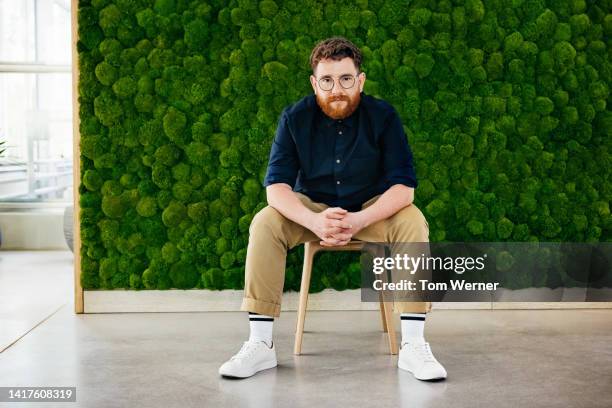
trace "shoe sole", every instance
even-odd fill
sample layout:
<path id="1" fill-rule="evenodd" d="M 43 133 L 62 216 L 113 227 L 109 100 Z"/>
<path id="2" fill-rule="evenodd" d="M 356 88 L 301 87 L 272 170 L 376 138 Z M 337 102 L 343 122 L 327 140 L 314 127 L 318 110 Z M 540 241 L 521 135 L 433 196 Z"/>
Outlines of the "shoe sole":
<path id="1" fill-rule="evenodd" d="M 446 379 L 446 376 L 442 376 L 429 378 L 420 378 L 414 374 L 414 372 L 410 369 L 406 365 L 402 364 L 400 360 L 398 360 L 398 367 L 413 374 L 414 377 L 420 380 L 425 381 Z"/>
<path id="2" fill-rule="evenodd" d="M 222 377 L 233 378 L 247 378 L 252 376 L 261 371 L 268 369 L 273 368 L 277 366 L 277 361 L 273 361 L 275 362 L 270 362 L 261 364 L 261 365 L 256 367 L 252 373 L 244 375 L 239 375 L 227 373 L 220 373 Z"/>

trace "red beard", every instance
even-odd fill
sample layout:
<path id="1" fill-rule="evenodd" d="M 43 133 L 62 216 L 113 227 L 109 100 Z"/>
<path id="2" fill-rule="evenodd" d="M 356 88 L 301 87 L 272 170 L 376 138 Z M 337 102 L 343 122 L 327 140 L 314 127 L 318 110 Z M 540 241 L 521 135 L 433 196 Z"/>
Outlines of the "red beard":
<path id="1" fill-rule="evenodd" d="M 357 108 L 360 102 L 360 93 L 358 93 L 356 97 L 352 98 L 347 95 L 330 96 L 325 100 L 322 99 L 319 94 L 316 94 L 316 101 L 325 114 L 333 119 L 343 119 L 351 115 Z M 343 100 L 347 102 L 346 104 L 335 104 L 332 106 L 332 101 L 339 101 Z"/>

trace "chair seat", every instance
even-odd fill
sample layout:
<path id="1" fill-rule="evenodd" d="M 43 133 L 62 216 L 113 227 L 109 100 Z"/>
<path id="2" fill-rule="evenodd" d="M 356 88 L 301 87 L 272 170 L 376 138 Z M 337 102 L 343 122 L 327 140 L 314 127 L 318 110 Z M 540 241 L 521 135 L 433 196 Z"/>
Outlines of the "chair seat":
<path id="1" fill-rule="evenodd" d="M 361 251 L 366 243 L 358 240 L 351 240 L 346 245 L 330 247 L 323 246 L 317 241 L 312 241 L 304 243 L 304 260 L 299 300 L 294 349 L 294 354 L 299 355 L 301 350 L 308 296 L 309 291 L 313 260 L 316 253 L 320 251 Z M 393 315 L 392 302 L 388 302 L 384 301 L 381 291 L 380 296 L 380 307 L 383 332 L 387 332 L 390 354 L 397 354 L 398 350 Z"/>

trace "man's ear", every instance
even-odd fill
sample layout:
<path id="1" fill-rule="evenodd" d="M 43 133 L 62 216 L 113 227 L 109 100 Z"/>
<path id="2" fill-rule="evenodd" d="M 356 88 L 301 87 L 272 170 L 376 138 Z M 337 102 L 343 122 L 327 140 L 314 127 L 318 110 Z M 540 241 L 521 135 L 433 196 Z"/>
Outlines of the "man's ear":
<path id="1" fill-rule="evenodd" d="M 366 80 L 366 76 L 365 72 L 361 72 L 359 75 L 360 93 L 363 92 L 364 85 Z"/>
<path id="2" fill-rule="evenodd" d="M 316 94 L 317 89 L 316 84 L 316 77 L 315 79 L 314 75 L 310 75 L 310 79 L 311 85 L 315 94 Z"/>

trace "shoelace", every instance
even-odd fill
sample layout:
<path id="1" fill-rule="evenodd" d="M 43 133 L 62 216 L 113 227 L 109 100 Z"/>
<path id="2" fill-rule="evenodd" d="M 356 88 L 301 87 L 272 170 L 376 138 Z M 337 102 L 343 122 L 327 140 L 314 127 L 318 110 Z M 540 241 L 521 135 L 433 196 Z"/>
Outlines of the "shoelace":
<path id="1" fill-rule="evenodd" d="M 424 361 L 427 362 L 434 362 L 436 361 L 434 356 L 433 355 L 428 342 L 424 343 L 416 346 L 416 347 Z"/>
<path id="2" fill-rule="evenodd" d="M 433 355 L 428 342 L 425 342 L 420 344 L 410 343 L 405 343 L 407 346 L 415 350 L 423 360 L 425 362 L 433 362 L 437 361 Z"/>
<path id="3" fill-rule="evenodd" d="M 233 360 L 238 359 L 243 359 L 249 357 L 257 347 L 259 343 L 248 342 L 250 341 L 245 341 L 242 346 L 238 353 L 234 355 L 231 359 Z"/>

